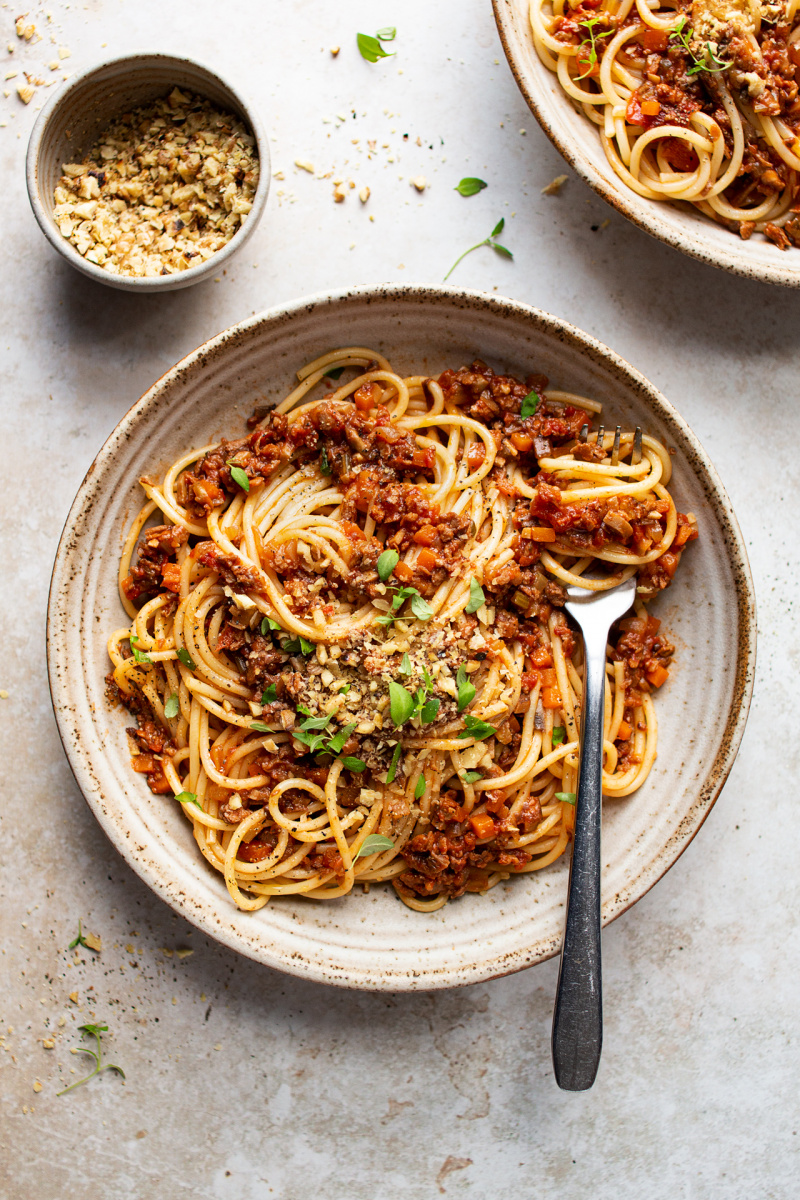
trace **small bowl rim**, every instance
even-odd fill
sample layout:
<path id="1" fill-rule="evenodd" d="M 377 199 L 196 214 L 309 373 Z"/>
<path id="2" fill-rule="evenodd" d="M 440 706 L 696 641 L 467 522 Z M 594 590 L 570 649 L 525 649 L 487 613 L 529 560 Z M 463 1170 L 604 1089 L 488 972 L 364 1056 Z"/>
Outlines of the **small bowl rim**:
<path id="1" fill-rule="evenodd" d="M 98 61 L 75 73 L 44 105 L 32 129 L 26 154 L 26 180 L 29 202 L 40 229 L 50 244 L 75 268 L 96 281 L 120 290 L 151 292 L 183 289 L 207 277 L 241 248 L 259 223 L 267 201 L 271 176 L 269 147 L 265 128 L 254 106 L 241 92 L 215 69 L 195 58 L 159 50 L 143 50 Z M 119 64 L 133 64 L 144 61 L 155 65 L 153 60 L 190 65 L 215 80 L 235 98 L 255 139 L 260 164 L 259 181 L 248 218 L 226 245 L 204 262 L 178 273 L 158 276 L 128 276 L 112 275 L 85 259 L 60 232 L 46 212 L 40 193 L 38 174 L 41 147 L 47 127 L 56 113 L 87 80 L 100 71 Z"/>
<path id="2" fill-rule="evenodd" d="M 628 188 L 629 198 L 624 197 L 613 190 L 603 172 L 592 162 L 577 153 L 552 125 L 547 112 L 548 106 L 530 87 L 527 75 L 514 47 L 517 36 L 515 25 L 516 14 L 512 0 L 492 0 L 495 22 L 506 59 L 519 89 L 543 131 L 568 164 L 593 191 L 646 234 L 709 266 L 713 266 L 747 279 L 792 288 L 800 288 L 800 268 L 790 269 L 775 263 L 743 261 L 733 254 L 734 242 L 729 256 L 723 251 L 716 251 L 702 234 L 687 228 L 685 232 L 677 232 L 661 217 L 659 202 L 646 200 Z M 708 218 L 709 229 L 715 224 Z M 564 96 L 564 104 L 570 101 Z"/>

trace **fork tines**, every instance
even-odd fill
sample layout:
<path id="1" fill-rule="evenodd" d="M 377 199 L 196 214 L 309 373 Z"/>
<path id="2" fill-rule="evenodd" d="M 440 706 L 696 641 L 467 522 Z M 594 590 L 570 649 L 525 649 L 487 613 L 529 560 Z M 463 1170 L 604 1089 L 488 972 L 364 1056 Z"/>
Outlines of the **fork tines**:
<path id="1" fill-rule="evenodd" d="M 642 460 L 642 429 L 638 425 L 635 429 L 633 448 L 631 458 L 631 464 L 636 465 Z"/>
<path id="2" fill-rule="evenodd" d="M 620 425 L 617 425 L 615 431 L 611 460 L 611 465 L 617 465 L 619 461 L 620 442 L 621 434 L 621 429 Z"/>

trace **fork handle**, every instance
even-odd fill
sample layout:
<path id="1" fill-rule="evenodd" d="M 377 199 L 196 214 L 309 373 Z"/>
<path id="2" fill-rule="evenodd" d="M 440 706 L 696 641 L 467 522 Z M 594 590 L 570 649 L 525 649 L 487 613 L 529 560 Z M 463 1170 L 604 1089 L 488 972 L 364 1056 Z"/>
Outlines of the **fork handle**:
<path id="1" fill-rule="evenodd" d="M 586 661 L 580 749 L 580 766 L 565 929 L 552 1028 L 552 1054 L 555 1078 L 561 1089 L 573 1091 L 586 1090 L 592 1086 L 598 1070 L 602 1044 L 600 869 L 604 701 L 606 636 L 592 639 L 584 637 Z"/>

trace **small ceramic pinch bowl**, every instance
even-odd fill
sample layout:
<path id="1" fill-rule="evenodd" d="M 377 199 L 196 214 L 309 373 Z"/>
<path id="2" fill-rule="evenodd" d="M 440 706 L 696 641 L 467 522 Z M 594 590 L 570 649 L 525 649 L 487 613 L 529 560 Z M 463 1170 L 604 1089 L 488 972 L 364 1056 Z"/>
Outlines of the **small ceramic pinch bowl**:
<path id="1" fill-rule="evenodd" d="M 115 288 L 140 293 L 169 291 L 187 287 L 217 273 L 252 235 L 266 205 L 270 176 L 270 162 L 266 134 L 257 113 L 232 86 L 207 67 L 186 58 L 157 53 L 139 53 L 107 61 L 78 73 L 51 97 L 36 121 L 28 147 L 26 169 L 29 199 L 35 216 L 47 240 L 72 266 L 99 282 Z M 260 165 L 259 181 L 249 215 L 228 243 L 203 262 L 178 273 L 150 276 L 130 276 L 114 274 L 87 260 L 61 232 L 54 218 L 54 190 L 61 176 L 64 162 L 81 162 L 103 132 L 119 115 L 168 95 L 176 86 L 185 92 L 195 94 L 240 118 L 254 137 Z"/>

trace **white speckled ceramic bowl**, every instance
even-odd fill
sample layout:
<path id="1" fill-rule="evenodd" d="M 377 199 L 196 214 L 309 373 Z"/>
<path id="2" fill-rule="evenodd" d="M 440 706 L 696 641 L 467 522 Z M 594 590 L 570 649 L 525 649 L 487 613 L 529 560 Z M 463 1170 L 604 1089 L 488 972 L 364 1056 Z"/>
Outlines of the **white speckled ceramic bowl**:
<path id="1" fill-rule="evenodd" d="M 297 367 L 332 347 L 357 343 L 382 351 L 402 373 L 433 373 L 483 357 L 495 367 L 519 373 L 545 372 L 556 385 L 603 401 L 607 424 L 641 425 L 675 450 L 672 490 L 679 508 L 696 512 L 702 536 L 688 548 L 675 583 L 654 606 L 677 645 L 676 666 L 658 695 L 659 757 L 651 776 L 636 795 L 604 805 L 603 916 L 607 923 L 634 903 L 670 868 L 703 823 L 730 770 L 742 735 L 750 698 L 755 655 L 755 608 L 745 548 L 727 496 L 705 452 L 676 411 L 641 375 L 601 344 L 562 321 L 518 302 L 447 288 L 375 287 L 298 301 L 243 322 L 200 347 L 162 377 L 122 420 L 97 456 L 69 513 L 55 563 L 49 607 L 48 658 L 53 701 L 63 743 L 78 784 L 117 850 L 152 888 L 185 917 L 235 950 L 288 972 L 341 986 L 390 990 L 444 987 L 487 979 L 544 960 L 561 944 L 568 862 L 498 885 L 485 896 L 469 895 L 425 916 L 405 907 L 389 886 L 328 903 L 285 897 L 250 915 L 233 907 L 221 878 L 200 855 L 179 805 L 151 793 L 142 777 L 132 773 L 125 729 L 128 715 L 105 705 L 106 635 L 123 621 L 115 577 L 124 533 L 143 500 L 136 480 L 145 472 L 160 473 L 188 447 L 240 434 L 256 402 L 279 400 L 292 388 Z"/>
<path id="2" fill-rule="evenodd" d="M 26 168 L 28 194 L 35 217 L 48 241 L 71 265 L 98 282 L 119 289 L 140 293 L 169 291 L 184 288 L 217 274 L 252 235 L 265 208 L 270 183 L 270 159 L 266 134 L 256 111 L 235 90 L 211 69 L 189 59 L 158 53 L 141 53 L 114 59 L 76 73 L 65 85 L 57 89 L 36 120 L 28 146 Z M 229 242 L 206 261 L 179 273 L 154 277 L 132 277 L 112 274 L 85 259 L 61 233 L 53 217 L 54 193 L 64 162 L 81 162 L 104 129 L 120 114 L 168 94 L 175 87 L 199 95 L 242 119 L 255 138 L 261 167 L 259 181 L 250 215 Z"/>
<path id="3" fill-rule="evenodd" d="M 567 98 L 555 74 L 546 68 L 536 53 L 529 25 L 529 0 L 493 0 L 495 19 L 508 62 L 524 98 L 545 133 L 577 174 L 599 195 L 645 232 L 701 261 L 745 277 L 790 287 L 800 287 L 800 248 L 782 251 L 758 234 L 747 241 L 688 206 L 647 200 L 626 186 L 608 163 L 595 125 Z"/>

